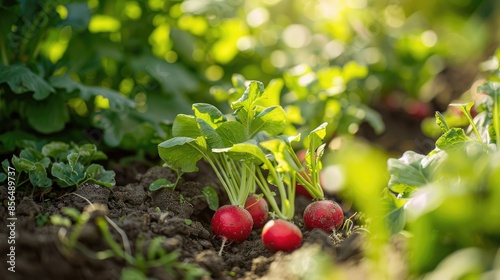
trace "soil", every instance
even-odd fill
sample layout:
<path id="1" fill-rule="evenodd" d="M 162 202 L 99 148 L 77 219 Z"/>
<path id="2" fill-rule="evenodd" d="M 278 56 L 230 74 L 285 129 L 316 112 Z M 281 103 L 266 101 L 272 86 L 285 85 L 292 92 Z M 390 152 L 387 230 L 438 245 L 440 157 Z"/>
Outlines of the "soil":
<path id="1" fill-rule="evenodd" d="M 112 247 L 97 225 L 105 220 L 113 241 L 123 248 L 130 247 L 131 255 L 140 260 L 141 253 L 147 256 L 148 246 L 157 237 L 165 237 L 158 245 L 166 252 L 178 255 L 178 262 L 174 265 L 145 269 L 147 276 L 154 279 L 188 279 L 190 270 L 183 269 L 184 264 L 193 264 L 204 269 L 205 275 L 200 279 L 298 279 L 297 275 L 283 269 L 286 265 L 297 261 L 297 256 L 318 251 L 327 256 L 327 260 L 338 264 L 358 262 L 362 251 L 361 233 L 352 234 L 346 241 L 344 232 L 334 238 L 321 231 L 307 232 L 304 228 L 301 215 L 310 200 L 303 197 L 297 197 L 295 223 L 302 229 L 304 242 L 301 248 L 290 254 L 281 252 L 273 254 L 265 249 L 260 239 L 260 230 L 254 230 L 244 243 L 225 245 L 221 257 L 217 253 L 223 244 L 219 238 L 214 238 L 211 232 L 210 222 L 213 212 L 208 206 L 200 190 L 210 184 L 218 193 L 222 205 L 228 202 L 215 176 L 205 164 L 200 163 L 198 173 L 184 174 L 175 190 L 163 189 L 153 192 L 147 188 L 155 179 L 164 178 L 174 182 L 176 174 L 167 168 L 153 167 L 143 173 L 136 174 L 128 184 L 119 184 L 109 189 L 93 184 L 84 184 L 76 190 L 53 190 L 48 194 L 34 193 L 28 188 L 18 188 L 16 195 L 16 241 L 15 246 L 16 260 L 15 273 L 7 273 L 6 261 L 1 261 L 2 279 L 73 279 L 121 279 L 122 269 L 134 267 L 117 253 L 105 255 Z M 79 226 L 77 220 L 68 216 L 66 208 L 73 208 L 88 215 L 88 221 Z M 0 241 L 8 240 L 8 229 L 4 225 L 0 229 Z M 4 260 L 10 245 L 1 241 L 0 248 Z M 0 189 L 0 201 L 7 201 L 7 190 L 3 185 Z M 7 221 L 7 207 L 0 207 L 0 220 Z M 119 174 L 127 170 L 116 170 L 119 178 L 130 178 L 131 174 Z M 71 251 L 68 245 L 73 235 L 77 245 Z M 67 225 L 63 226 L 54 217 L 66 217 Z M 353 212 L 349 209 L 344 209 L 347 217 Z"/>

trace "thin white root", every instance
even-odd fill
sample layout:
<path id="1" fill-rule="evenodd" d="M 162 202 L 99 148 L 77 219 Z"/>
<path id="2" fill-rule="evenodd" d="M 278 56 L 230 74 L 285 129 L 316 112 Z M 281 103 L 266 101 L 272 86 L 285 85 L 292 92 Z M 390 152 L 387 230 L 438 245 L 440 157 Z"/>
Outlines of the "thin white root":
<path id="1" fill-rule="evenodd" d="M 223 238 L 223 241 L 220 249 L 218 253 L 219 256 L 223 255 L 222 254 L 223 249 L 227 240 L 227 238 Z"/>

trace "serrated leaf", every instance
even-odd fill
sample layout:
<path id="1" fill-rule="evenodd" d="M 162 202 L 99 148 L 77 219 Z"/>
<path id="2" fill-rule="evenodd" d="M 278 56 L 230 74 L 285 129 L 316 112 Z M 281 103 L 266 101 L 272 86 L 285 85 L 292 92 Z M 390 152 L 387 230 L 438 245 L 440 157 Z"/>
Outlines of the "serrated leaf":
<path id="1" fill-rule="evenodd" d="M 249 133 L 250 138 L 258 133 L 263 131 L 267 132 L 270 136 L 274 136 L 282 133 L 286 126 L 286 114 L 281 106 L 273 106 L 265 109 L 261 112 L 255 116 L 251 123 Z"/>
<path id="2" fill-rule="evenodd" d="M 34 163 L 34 168 L 29 171 L 29 179 L 33 186 L 43 188 L 47 188 L 51 187 L 52 183 L 52 180 L 47 177 L 46 168 L 40 163 Z"/>
<path id="3" fill-rule="evenodd" d="M 149 185 L 149 190 L 151 191 L 155 191 L 164 188 L 171 188 L 175 187 L 175 185 L 174 183 L 169 181 L 165 178 L 161 178 L 154 181 Z"/>
<path id="4" fill-rule="evenodd" d="M 14 65 L 8 66 L 0 65 L 0 84 L 6 83 L 13 92 L 17 94 L 21 94 L 29 92 L 33 92 L 33 99 L 37 100 L 41 100 L 46 99 L 49 95 L 55 91 L 45 80 L 31 71 L 30 69 L 23 65 Z"/>
<path id="5" fill-rule="evenodd" d="M 202 135 L 198 126 L 198 124 L 196 120 L 196 117 L 191 115 L 190 115 L 181 114 L 177 115 L 173 123 L 172 130 L 172 135 L 175 137 L 183 137 L 196 138 Z"/>
<path id="6" fill-rule="evenodd" d="M 388 160 L 388 169 L 390 173 L 390 179 L 388 184 L 390 190 L 401 190 L 403 189 L 421 187 L 427 184 L 430 180 L 430 172 L 424 168 L 423 163 L 425 156 L 411 151 L 406 151 L 401 158 L 397 159 L 392 158 Z"/>
<path id="7" fill-rule="evenodd" d="M 445 133 L 440 137 L 437 139 L 436 143 L 436 147 L 442 150 L 446 150 L 457 147 L 457 145 L 462 145 L 468 142 L 472 141 L 472 139 L 468 137 L 465 133 L 463 129 L 459 128 L 451 128 Z"/>
<path id="8" fill-rule="evenodd" d="M 217 195 L 217 193 L 214 188 L 210 187 L 211 186 L 207 186 L 202 189 L 202 193 L 204 196 L 210 209 L 214 211 L 216 211 L 219 207 L 219 199 Z"/>
<path id="9" fill-rule="evenodd" d="M 47 144 L 42 147 L 41 153 L 45 156 L 46 156 L 50 157 L 54 159 L 58 159 L 61 158 L 61 154 L 66 153 L 69 149 L 69 145 L 63 142 L 59 142 L 55 141 Z"/>
<path id="10" fill-rule="evenodd" d="M 158 151 L 160 156 L 165 162 L 166 166 L 178 171 L 182 173 L 193 172 L 197 171 L 196 163 L 207 154 L 207 144 L 202 136 L 196 138 L 184 137 L 176 137 L 163 142 L 158 145 Z"/>
<path id="11" fill-rule="evenodd" d="M 51 170 L 51 174 L 59 180 L 58 183 L 61 187 L 65 187 L 74 186 L 78 184 L 85 176 L 84 171 L 84 166 L 80 163 L 78 161 L 72 169 L 69 164 L 60 162 L 53 164 Z"/>
<path id="12" fill-rule="evenodd" d="M 113 186 L 116 184 L 115 179 L 115 172 L 113 171 L 105 170 L 103 166 L 98 164 L 91 164 L 86 168 L 85 173 L 84 180 L 87 180 L 108 188 Z"/>
<path id="13" fill-rule="evenodd" d="M 219 109 L 214 106 L 210 104 L 204 103 L 195 103 L 192 107 L 193 110 L 196 118 L 202 119 L 212 127 L 215 128 L 221 124 L 222 123 L 226 121 L 225 117 Z"/>

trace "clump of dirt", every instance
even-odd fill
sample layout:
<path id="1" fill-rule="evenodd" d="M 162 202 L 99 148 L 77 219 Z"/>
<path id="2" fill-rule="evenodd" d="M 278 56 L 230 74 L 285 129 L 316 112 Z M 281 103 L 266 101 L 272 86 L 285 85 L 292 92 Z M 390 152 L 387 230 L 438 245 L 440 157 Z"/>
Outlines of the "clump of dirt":
<path id="1" fill-rule="evenodd" d="M 260 231 L 255 229 L 244 243 L 226 245 L 221 256 L 217 254 L 222 245 L 222 241 L 211 233 L 210 221 L 213 213 L 209 208 L 202 194 L 203 187 L 209 185 L 215 188 L 219 195 L 222 204 L 227 203 L 227 198 L 213 173 L 201 162 L 199 172 L 188 174 L 181 179 L 175 190 L 165 188 L 151 193 L 148 187 L 155 179 L 164 178 L 174 182 L 178 174 L 166 168 L 154 167 L 141 174 L 136 175 L 133 180 L 109 189 L 93 184 L 84 184 L 72 193 L 66 191 L 51 195 L 50 199 L 20 192 L 16 198 L 17 208 L 16 273 L 9 273 L 2 279 L 120 279 L 123 269 L 134 267 L 122 257 L 110 253 L 111 246 L 97 225 L 99 219 L 109 218 L 108 227 L 114 242 L 123 248 L 128 247 L 132 256 L 147 255 L 148 245 L 157 237 L 165 237 L 159 246 L 167 252 L 177 252 L 180 264 L 191 264 L 202 268 L 207 273 L 202 279 L 287 279 L 283 277 L 274 278 L 276 263 L 291 262 L 290 256 L 299 255 L 312 246 L 320 247 L 322 253 L 332 259 L 348 259 L 360 252 L 356 249 L 344 246 L 322 231 L 306 232 L 300 218 L 309 200 L 297 199 L 295 221 L 304 233 L 304 247 L 291 254 L 282 253 L 272 254 L 265 249 L 260 239 Z M 147 276 L 158 279 L 183 279 L 186 275 L 182 273 L 182 268 L 173 266 L 168 269 L 164 267 L 157 267 L 146 269 Z M 67 207 L 89 214 L 89 221 L 79 228 L 77 219 L 67 216 Z M 77 231 L 75 247 L 72 251 L 63 244 Z M 7 230 L 3 226 L 0 230 L 0 240 L 7 240 Z M 0 217 L 6 221 L 7 215 L 5 207 L 0 207 Z M 2 241 L 0 248 L 2 252 L 7 251 L 9 245 Z M 5 186 L 0 188 L 0 198 L 5 199 Z M 54 223 L 54 217 L 59 217 L 59 223 Z M 68 224 L 61 223 L 62 217 L 66 219 Z M 349 243 L 359 247 L 357 243 Z M 1 262 L 4 270 L 5 262 Z"/>

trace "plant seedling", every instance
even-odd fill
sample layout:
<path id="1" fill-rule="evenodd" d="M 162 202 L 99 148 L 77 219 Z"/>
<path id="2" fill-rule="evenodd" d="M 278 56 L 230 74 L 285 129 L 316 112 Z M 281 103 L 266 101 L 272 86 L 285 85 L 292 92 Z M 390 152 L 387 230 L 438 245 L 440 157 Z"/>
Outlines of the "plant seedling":
<path id="1" fill-rule="evenodd" d="M 158 145 L 160 157 L 165 161 L 165 165 L 181 174 L 187 172 L 197 171 L 196 163 L 203 158 L 211 167 L 220 181 L 227 195 L 232 206 L 241 208 L 239 210 L 233 209 L 231 213 L 236 213 L 242 216 L 252 216 L 244 208 L 249 194 L 255 190 L 257 177 L 255 175 L 259 168 L 260 161 L 250 154 L 230 151 L 233 147 L 251 142 L 256 143 L 264 134 L 271 137 L 279 134 L 284 130 L 286 123 L 286 116 L 282 107 L 268 102 L 269 98 L 264 91 L 262 83 L 253 81 L 249 83 L 245 91 L 239 99 L 231 103 L 233 114 L 231 118 L 224 115 L 215 107 L 209 104 L 199 103 L 193 104 L 194 115 L 178 115 L 174 121 L 172 131 L 174 137 Z M 227 208 L 221 208 L 216 211 L 212 225 L 215 234 L 224 240 L 235 241 L 241 240 L 241 236 L 234 238 L 231 234 L 220 230 L 227 227 L 218 225 L 226 221 L 215 217 L 226 216 L 219 213 L 221 209 L 225 212 Z M 243 240 L 247 237 L 250 231 L 242 231 L 247 234 Z M 247 228 L 247 224 L 243 224 L 242 228 Z M 250 229 L 254 226 L 252 221 Z"/>

